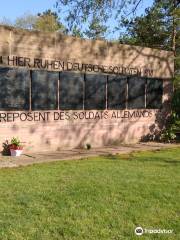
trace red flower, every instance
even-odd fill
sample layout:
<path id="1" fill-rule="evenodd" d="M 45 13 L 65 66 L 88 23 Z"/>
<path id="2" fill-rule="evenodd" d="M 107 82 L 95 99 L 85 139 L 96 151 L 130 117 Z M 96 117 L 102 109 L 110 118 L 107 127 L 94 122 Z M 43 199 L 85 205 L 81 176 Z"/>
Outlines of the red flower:
<path id="1" fill-rule="evenodd" d="M 9 148 L 13 150 L 22 150 L 24 148 L 22 146 L 18 146 L 14 144 L 10 144 Z"/>

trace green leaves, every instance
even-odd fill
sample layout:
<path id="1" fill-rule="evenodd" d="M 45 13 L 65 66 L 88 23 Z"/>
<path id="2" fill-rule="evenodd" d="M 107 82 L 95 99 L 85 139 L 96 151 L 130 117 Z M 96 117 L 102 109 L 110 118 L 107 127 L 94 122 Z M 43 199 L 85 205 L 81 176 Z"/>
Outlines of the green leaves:
<path id="1" fill-rule="evenodd" d="M 172 2 L 168 1 L 164 1 L 160 0 L 160 1 L 155 0 L 155 1 L 152 7 L 145 10 L 145 14 L 139 17 L 131 18 L 132 19 L 125 18 L 121 18 L 121 22 L 120 27 L 124 27 L 126 30 L 124 35 L 128 35 L 129 37 L 130 43 L 132 42 L 137 45 L 163 49 L 170 50 L 172 49 L 171 40 L 173 25 L 171 12 L 172 6 Z M 120 39 L 121 43 L 124 40 L 121 36 Z"/>
<path id="2" fill-rule="evenodd" d="M 51 10 L 46 10 L 46 11 L 42 13 L 38 13 L 37 15 L 33 15 L 29 13 L 25 13 L 25 14 L 17 18 L 16 18 L 15 22 L 11 23 L 8 19 L 4 19 L 1 23 L 1 24 L 14 26 L 18 28 L 26 29 L 31 30 L 35 30 L 48 32 L 52 32 L 59 31 L 65 33 L 66 33 L 66 29 L 64 25 L 61 22 L 56 12 L 52 12 Z"/>
<path id="3" fill-rule="evenodd" d="M 20 142 L 19 138 L 15 137 L 14 136 L 11 140 L 11 144 L 13 144 L 17 146 L 20 146 Z"/>
<path id="4" fill-rule="evenodd" d="M 60 21 L 56 12 L 52 12 L 51 10 L 48 10 L 42 13 L 39 13 L 36 21 L 33 27 L 36 30 L 44 31 L 49 32 L 54 32 L 56 31 L 65 32 L 65 28 L 61 22 Z"/>
<path id="5" fill-rule="evenodd" d="M 118 24 L 120 16 L 123 11 L 124 10 L 132 13 L 142 0 L 118 0 L 120 1 L 112 0 L 57 0 L 56 5 L 57 10 L 64 16 L 64 20 L 68 30 L 68 33 L 72 34 L 75 27 L 81 30 L 80 35 L 84 37 L 96 39 L 97 38 L 105 38 L 108 31 L 110 27 L 111 32 L 114 32 Z M 79 37 L 79 31 L 78 34 Z"/>

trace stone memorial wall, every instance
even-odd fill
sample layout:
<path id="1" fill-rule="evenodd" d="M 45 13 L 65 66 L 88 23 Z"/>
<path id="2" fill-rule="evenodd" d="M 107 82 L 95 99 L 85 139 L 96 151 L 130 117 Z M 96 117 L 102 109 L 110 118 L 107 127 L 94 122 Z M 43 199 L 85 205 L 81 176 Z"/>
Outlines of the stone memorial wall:
<path id="1" fill-rule="evenodd" d="M 146 139 L 147 136 L 156 134 L 163 127 L 170 112 L 170 107 L 172 92 L 172 80 L 174 68 L 172 52 L 135 46 L 124 45 L 97 40 L 93 41 L 76 38 L 55 33 L 45 33 L 34 31 L 21 30 L 9 27 L 0 26 L 0 144 L 14 136 L 19 137 L 24 143 L 26 151 L 55 150 L 68 148 L 81 147 L 88 143 L 95 147 L 125 143 L 131 143 Z"/>

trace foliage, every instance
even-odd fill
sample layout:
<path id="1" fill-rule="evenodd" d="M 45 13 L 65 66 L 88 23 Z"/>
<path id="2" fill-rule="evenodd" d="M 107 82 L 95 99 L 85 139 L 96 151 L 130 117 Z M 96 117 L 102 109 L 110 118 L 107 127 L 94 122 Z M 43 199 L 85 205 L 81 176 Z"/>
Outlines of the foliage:
<path id="1" fill-rule="evenodd" d="M 3 150 L 2 151 L 2 155 L 6 156 L 10 156 L 10 145 L 7 139 L 2 145 Z"/>
<path id="2" fill-rule="evenodd" d="M 155 0 L 153 6 L 145 10 L 145 14 L 138 17 L 132 18 L 130 19 L 122 17 L 120 24 L 121 29 L 123 26 L 126 30 L 123 37 L 120 37 L 120 42 L 125 43 L 132 43 L 138 45 L 144 46 L 164 49 L 168 50 L 172 50 L 172 36 L 173 26 L 174 8 L 173 1 L 165 0 Z M 178 15 L 177 18 L 178 20 Z"/>
<path id="3" fill-rule="evenodd" d="M 160 140 L 161 140 L 165 142 L 169 142 L 169 143 L 176 139 L 176 134 L 174 133 L 174 129 L 171 127 L 166 129 L 161 133 Z"/>
<path id="4" fill-rule="evenodd" d="M 107 26 L 104 26 L 106 25 L 102 23 L 101 19 L 97 16 L 93 16 L 93 17 L 91 21 L 88 26 L 88 29 L 85 31 L 84 32 L 85 36 L 90 39 L 102 39 L 106 36 L 104 36 L 107 30 Z"/>
<path id="5" fill-rule="evenodd" d="M 17 146 L 20 146 L 20 142 L 19 138 L 15 137 L 14 136 L 11 140 L 11 144 L 13 144 Z"/>
<path id="6" fill-rule="evenodd" d="M 142 0 L 118 0 L 120 1 L 112 0 L 91 0 L 93 1 L 85 0 L 56 0 L 56 6 L 58 10 L 59 14 L 65 16 L 64 19 L 68 33 L 71 34 L 75 34 L 74 29 L 78 29 L 78 35 L 85 37 L 92 38 L 92 39 L 105 37 L 109 25 L 112 32 L 116 29 L 116 26 L 123 10 L 127 12 L 127 6 L 128 8 L 128 13 L 135 12 L 138 6 Z M 110 19 L 115 24 L 110 24 Z"/>
<path id="7" fill-rule="evenodd" d="M 59 31 L 65 33 L 66 31 L 66 30 L 63 24 L 61 23 L 59 18 L 56 12 L 52 12 L 51 10 L 46 10 L 46 11 L 42 13 L 38 13 L 37 15 L 33 15 L 28 13 L 26 13 L 22 16 L 17 18 L 16 19 L 14 23 L 9 20 L 6 18 L 4 18 L 1 22 L 1 24 L 13 26 L 19 28 L 31 30 L 35 30 L 48 32 L 52 32 Z"/>
<path id="8" fill-rule="evenodd" d="M 33 30 L 34 28 L 34 26 L 37 20 L 37 16 L 31 14 L 25 13 L 23 16 L 16 18 L 14 25 L 15 27 L 24 29 Z"/>
<path id="9" fill-rule="evenodd" d="M 2 154 L 5 155 L 9 155 L 7 156 L 11 155 L 10 150 L 10 149 L 17 150 L 21 150 L 23 149 L 23 145 L 22 147 L 20 140 L 18 139 L 20 138 L 14 137 L 11 139 L 11 143 L 10 144 L 8 140 L 7 140 L 3 143 L 2 148 L 3 146 Z"/>
<path id="10" fill-rule="evenodd" d="M 122 18 L 121 21 L 120 27 L 124 27 L 126 30 L 123 35 L 118 39 L 122 43 L 138 45 L 149 47 L 158 48 L 168 50 L 173 50 L 175 55 L 175 72 L 174 83 L 175 89 L 180 88 L 180 30 L 179 32 L 180 24 L 180 3 L 177 1 L 161 0 L 155 0 L 153 6 L 145 10 L 145 14 L 139 17 L 132 18 L 130 19 L 126 18 Z M 175 42 L 173 44 L 173 37 Z"/>
<path id="11" fill-rule="evenodd" d="M 65 29 L 63 25 L 60 21 L 58 17 L 57 13 L 50 11 L 52 10 L 48 10 L 42 13 L 39 13 L 36 21 L 33 28 L 36 30 L 44 31 L 49 32 L 54 32 L 56 31 L 65 32 Z"/>
<path id="12" fill-rule="evenodd" d="M 176 38 L 176 46 L 175 63 L 175 74 L 174 83 L 175 89 L 180 89 L 180 3 L 179 6 L 174 12 L 176 21 L 175 22 L 177 31 Z"/>
<path id="13" fill-rule="evenodd" d="M 0 24 L 3 25 L 13 26 L 13 24 L 11 20 L 6 17 L 4 17 L 0 20 Z"/>
<path id="14" fill-rule="evenodd" d="M 120 27 L 126 29 L 123 35 L 118 39 L 122 43 L 131 44 L 143 46 L 168 50 L 173 50 L 175 57 L 175 74 L 174 83 L 175 89 L 180 87 L 180 30 L 179 32 L 180 26 L 180 4 L 178 1 L 160 0 L 154 0 L 153 6 L 145 10 L 145 14 L 139 17 L 129 19 L 123 17 L 121 20 Z"/>
<path id="15" fill-rule="evenodd" d="M 11 139 L 11 144 L 9 146 L 10 149 L 18 150 L 22 150 L 23 148 L 19 139 L 20 138 L 14 137 Z"/>
<path id="16" fill-rule="evenodd" d="M 174 113 L 176 113 L 177 118 L 180 118 L 180 89 L 178 88 L 177 88 L 174 93 L 173 99 L 172 102 L 172 108 Z"/>
<path id="17" fill-rule="evenodd" d="M 173 50 L 175 58 L 175 69 L 174 86 L 175 90 L 173 98 L 172 107 L 172 114 L 169 122 L 166 129 L 162 132 L 161 136 L 161 140 L 166 141 L 171 141 L 178 138 L 177 137 L 180 131 L 180 31 L 178 31 L 180 26 L 180 3 L 177 1 L 161 0 L 155 0 L 153 6 L 145 10 L 145 14 L 139 17 L 129 19 L 123 17 L 120 26 L 125 28 L 126 30 L 123 36 L 120 37 L 119 41 L 122 43 L 139 45 L 143 46 L 163 49 L 168 50 Z"/>
<path id="18" fill-rule="evenodd" d="M 174 140 L 175 140 L 179 141 L 180 129 L 180 89 L 176 89 L 174 95 L 173 94 L 172 107 L 172 112 L 169 123 L 168 124 L 166 129 L 162 132 L 161 136 L 161 140 L 170 142 Z"/>
<path id="19" fill-rule="evenodd" d="M 80 28 L 79 29 L 77 25 L 75 25 L 72 30 L 72 36 L 83 38 L 83 34 Z"/>
<path id="20" fill-rule="evenodd" d="M 62 161 L 51 163 L 31 165 L 32 166 L 0 170 L 0 202 L 1 224 L 0 239 L 9 240 L 31 239 L 36 240 L 66 239 L 71 240 L 109 240 L 116 239 L 129 240 L 142 239 L 135 236 L 134 231 L 135 227 L 140 223 L 142 227 L 155 227 L 163 229 L 173 229 L 173 233 L 168 235 L 168 240 L 172 240 L 179 239 L 179 203 L 180 193 L 179 188 L 180 164 L 180 149 L 172 149 L 153 152 L 142 152 L 124 155 L 91 158 L 89 159 L 70 161 Z M 155 239 L 167 239 L 160 234 L 156 234 Z M 144 239 L 153 239 L 147 234 Z"/>

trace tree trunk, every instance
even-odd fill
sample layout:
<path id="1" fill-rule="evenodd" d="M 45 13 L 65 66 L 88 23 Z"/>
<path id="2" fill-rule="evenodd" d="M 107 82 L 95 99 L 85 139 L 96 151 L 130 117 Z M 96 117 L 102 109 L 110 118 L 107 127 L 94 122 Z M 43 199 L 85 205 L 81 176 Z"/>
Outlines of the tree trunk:
<path id="1" fill-rule="evenodd" d="M 175 11 L 175 10 L 177 6 L 177 1 L 175 0 L 173 2 L 173 9 L 172 13 L 173 21 L 172 19 L 173 23 L 172 36 L 172 50 L 174 54 L 175 57 L 176 54 L 176 37 L 177 33 L 176 26 Z"/>

